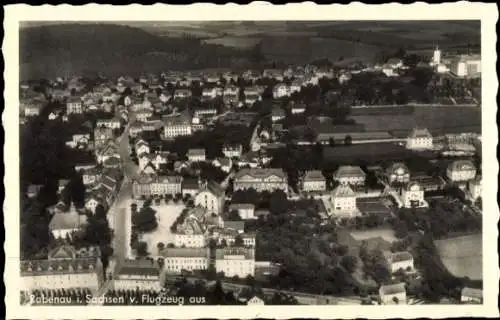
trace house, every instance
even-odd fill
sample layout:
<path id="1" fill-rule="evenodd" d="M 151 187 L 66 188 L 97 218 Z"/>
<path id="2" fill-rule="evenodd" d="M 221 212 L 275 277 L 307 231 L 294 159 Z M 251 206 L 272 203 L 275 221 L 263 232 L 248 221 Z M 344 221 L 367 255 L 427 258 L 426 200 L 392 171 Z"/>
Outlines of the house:
<path id="1" fill-rule="evenodd" d="M 145 152 L 141 152 L 143 153 L 138 154 L 138 163 L 140 171 L 143 172 L 147 166 L 151 166 L 155 169 L 156 169 L 153 163 L 152 164 L 153 155 L 150 154 Z"/>
<path id="2" fill-rule="evenodd" d="M 387 263 L 387 265 L 392 274 L 401 270 L 407 272 L 414 271 L 414 261 L 413 257 L 410 253 L 406 251 L 398 252 L 393 252 L 387 251 L 383 253 Z"/>
<path id="3" fill-rule="evenodd" d="M 82 103 L 81 98 L 77 97 L 70 97 L 67 102 L 66 105 L 66 113 L 67 115 L 74 114 L 82 114 L 83 112 L 83 107 Z"/>
<path id="4" fill-rule="evenodd" d="M 26 196 L 31 199 L 37 197 L 40 191 L 44 186 L 40 184 L 32 184 L 27 187 Z"/>
<path id="5" fill-rule="evenodd" d="M 113 281 L 114 289 L 117 290 L 148 290 L 159 291 L 163 288 L 160 282 L 160 269 L 156 262 L 146 259 L 137 259 L 135 260 L 124 260 L 121 264 L 119 270 L 115 273 Z"/>
<path id="6" fill-rule="evenodd" d="M 279 83 L 281 84 L 277 84 L 273 89 L 273 97 L 276 99 L 288 96 L 290 96 L 291 92 L 291 87 L 283 83 Z"/>
<path id="7" fill-rule="evenodd" d="M 231 171 L 232 167 L 232 160 L 229 158 L 217 158 L 212 161 L 212 165 L 219 168 L 226 173 L 228 173 Z"/>
<path id="8" fill-rule="evenodd" d="M 73 233 L 78 231 L 82 229 L 85 225 L 87 221 L 86 216 L 79 213 L 73 209 L 68 212 L 57 212 L 53 215 L 51 220 L 49 224 L 49 230 L 52 234 L 55 239 L 62 239 L 71 238 Z"/>
<path id="9" fill-rule="evenodd" d="M 222 224 L 224 224 L 224 228 L 212 228 L 212 239 L 216 240 L 219 246 L 228 246 L 232 247 L 237 246 L 242 246 L 246 248 L 255 248 L 256 238 L 256 233 L 244 233 L 244 231 L 240 229 L 226 228 L 226 225 L 229 225 L 228 220 Z M 242 243 L 236 244 L 237 237 L 241 238 Z"/>
<path id="10" fill-rule="evenodd" d="M 306 172 L 302 180 L 302 190 L 306 192 L 317 191 L 325 191 L 326 189 L 326 179 L 323 175 L 321 171 L 317 170 L 313 170 Z"/>
<path id="11" fill-rule="evenodd" d="M 194 115 L 195 118 L 214 117 L 213 116 L 217 115 L 217 110 L 215 107 L 211 106 L 208 106 L 206 107 L 195 110 Z"/>
<path id="12" fill-rule="evenodd" d="M 239 215 L 241 219 L 245 220 L 252 219 L 256 219 L 255 212 L 255 206 L 254 204 L 246 203 L 234 203 L 229 206 L 229 211 L 236 211 Z"/>
<path id="13" fill-rule="evenodd" d="M 37 104 L 33 104 L 29 103 L 31 104 L 25 104 L 24 107 L 24 113 L 25 117 L 29 117 L 38 116 L 40 113 L 42 106 Z"/>
<path id="14" fill-rule="evenodd" d="M 386 305 L 395 305 L 393 304 L 399 305 L 406 304 L 406 289 L 404 283 L 395 283 L 397 284 L 386 285 L 382 285 L 379 289 L 379 297 L 381 304 Z"/>
<path id="15" fill-rule="evenodd" d="M 476 168 L 472 161 L 468 160 L 458 160 L 451 163 L 446 170 L 446 174 L 448 179 L 453 182 L 465 182 L 474 179 L 476 175 Z"/>
<path id="16" fill-rule="evenodd" d="M 228 85 L 224 88 L 223 95 L 226 96 L 234 96 L 238 97 L 239 96 L 240 88 L 234 85 Z"/>
<path id="17" fill-rule="evenodd" d="M 96 154 L 96 158 L 97 162 L 101 164 L 109 158 L 113 157 L 120 158 L 117 145 L 114 142 L 110 141 L 106 145 L 99 148 L 96 148 L 95 152 Z"/>
<path id="18" fill-rule="evenodd" d="M 406 146 L 409 149 L 429 149 L 433 147 L 433 137 L 429 131 L 429 130 L 425 128 L 419 129 L 421 128 L 414 128 L 411 132 L 407 139 Z"/>
<path id="19" fill-rule="evenodd" d="M 304 113 L 306 109 L 306 105 L 303 103 L 293 103 L 291 107 L 291 113 L 294 115 L 302 114 Z"/>
<path id="20" fill-rule="evenodd" d="M 210 88 L 204 88 L 202 91 L 202 99 L 214 99 L 219 96 L 222 96 L 224 91 L 221 87 L 212 87 Z"/>
<path id="21" fill-rule="evenodd" d="M 164 122 L 164 138 L 169 139 L 174 138 L 178 136 L 187 136 L 192 134 L 191 119 L 187 114 L 176 114 L 178 115 L 168 116 L 163 118 Z"/>
<path id="22" fill-rule="evenodd" d="M 205 149 L 189 149 L 187 153 L 187 155 L 188 161 L 193 162 L 202 162 L 206 161 L 206 158 Z"/>
<path id="23" fill-rule="evenodd" d="M 388 183 L 392 185 L 392 184 L 396 184 L 400 185 L 409 183 L 410 179 L 410 173 L 408 168 L 405 164 L 400 162 L 396 162 L 389 166 L 385 171 L 385 175 Z"/>
<path id="24" fill-rule="evenodd" d="M 283 81 L 284 77 L 284 71 L 279 69 L 264 69 L 262 73 L 262 76 L 266 78 L 271 78 L 275 79 L 280 82 Z"/>
<path id="25" fill-rule="evenodd" d="M 474 288 L 464 287 L 461 292 L 461 297 L 460 299 L 461 303 L 478 304 L 482 304 L 483 302 L 483 290 Z"/>
<path id="26" fill-rule="evenodd" d="M 137 120 L 142 122 L 146 122 L 148 118 L 152 116 L 153 114 L 152 110 L 143 110 L 136 113 L 136 118 Z"/>
<path id="27" fill-rule="evenodd" d="M 188 98 L 192 96 L 192 93 L 190 89 L 176 89 L 174 93 L 174 99 L 181 99 Z"/>
<path id="28" fill-rule="evenodd" d="M 200 189 L 200 184 L 199 180 L 195 179 L 186 178 L 184 179 L 183 179 L 181 188 L 183 197 L 186 196 L 193 196 L 197 194 Z"/>
<path id="29" fill-rule="evenodd" d="M 348 184 L 354 186 L 364 185 L 366 178 L 366 174 L 359 166 L 355 166 L 345 165 L 346 166 L 341 166 L 334 172 L 333 176 L 333 180 L 341 184 Z"/>
<path id="30" fill-rule="evenodd" d="M 172 195 L 180 194 L 181 190 L 182 176 L 159 176 L 153 175 L 141 174 L 138 178 L 133 181 L 132 186 L 132 193 L 135 198 L 143 197 L 147 197 L 151 196 L 156 197 L 167 195 L 167 194 Z"/>
<path id="31" fill-rule="evenodd" d="M 253 188 L 258 192 L 267 191 L 271 192 L 275 190 L 281 190 L 287 193 L 288 191 L 288 181 L 286 175 L 282 169 L 268 168 L 263 168 L 247 169 L 245 168 L 238 171 L 235 175 L 233 184 L 235 191 Z"/>
<path id="32" fill-rule="evenodd" d="M 241 157 L 243 148 L 241 144 L 231 145 L 229 144 L 227 144 L 223 146 L 222 151 L 223 155 L 229 158 L 237 158 Z"/>
<path id="33" fill-rule="evenodd" d="M 204 235 L 205 230 L 199 221 L 194 220 L 194 221 L 185 222 L 185 225 L 182 230 L 174 234 L 174 243 L 175 247 L 184 248 L 203 248 L 207 245 L 205 234 Z"/>
<path id="34" fill-rule="evenodd" d="M 231 247 L 229 248 L 224 248 L 216 249 L 215 256 L 215 266 L 216 272 L 223 272 L 225 277 L 230 277 L 237 276 L 240 278 L 244 278 L 249 275 L 254 277 L 255 271 L 255 248 L 247 248 Z"/>
<path id="35" fill-rule="evenodd" d="M 57 194 L 60 195 L 63 191 L 64 190 L 68 187 L 70 180 L 66 179 L 59 179 L 58 181 L 58 185 Z"/>
<path id="36" fill-rule="evenodd" d="M 245 226 L 245 221 L 239 221 L 223 220 L 222 223 L 222 228 L 229 230 L 233 230 L 239 233 L 240 234 L 244 232 Z"/>
<path id="37" fill-rule="evenodd" d="M 98 148 L 108 143 L 108 141 L 113 139 L 114 137 L 113 131 L 112 128 L 106 127 L 96 127 L 94 131 L 94 143 L 96 148 Z"/>
<path id="38" fill-rule="evenodd" d="M 164 257 L 164 269 L 166 273 L 173 274 L 181 274 L 181 271 L 185 270 L 189 271 L 200 270 L 204 270 L 208 269 L 209 261 L 209 248 L 182 248 L 176 247 L 174 248 L 166 248 L 159 253 Z"/>
<path id="39" fill-rule="evenodd" d="M 392 68 L 393 69 L 397 69 L 403 67 L 403 63 L 402 59 L 396 58 L 390 58 L 386 63 L 388 67 Z"/>
<path id="40" fill-rule="evenodd" d="M 280 107 L 275 106 L 275 107 L 272 108 L 271 113 L 271 120 L 274 122 L 276 122 L 285 118 L 286 116 L 285 111 Z"/>
<path id="41" fill-rule="evenodd" d="M 71 145 L 75 147 L 80 145 L 84 145 L 85 146 L 89 144 L 90 138 L 90 133 L 76 133 L 72 135 Z"/>
<path id="42" fill-rule="evenodd" d="M 221 186 L 214 182 L 207 183 L 205 182 L 200 186 L 200 190 L 195 196 L 195 200 L 194 202 L 196 206 L 200 206 L 206 209 L 209 214 L 213 214 L 218 215 L 222 213 L 224 208 L 225 193 Z"/>
<path id="43" fill-rule="evenodd" d="M 113 156 L 106 158 L 102 163 L 103 167 L 106 168 L 120 168 L 121 164 L 121 162 L 120 157 L 114 156 Z"/>
<path id="44" fill-rule="evenodd" d="M 112 129 L 119 129 L 121 126 L 121 122 L 120 118 L 116 117 L 112 117 L 114 118 L 102 119 L 98 119 L 96 122 L 96 127 L 100 128 L 105 127 Z"/>
<path id="45" fill-rule="evenodd" d="M 405 208 L 409 208 L 428 207 L 427 203 L 424 199 L 424 190 L 418 182 L 409 182 L 401 191 L 401 202 Z"/>
<path id="46" fill-rule="evenodd" d="M 134 148 L 137 155 L 140 155 L 144 153 L 150 154 L 150 149 L 149 145 L 145 140 L 139 139 L 135 144 Z"/>
<path id="47" fill-rule="evenodd" d="M 331 196 L 331 205 L 333 208 L 333 212 L 335 215 L 351 217 L 357 215 L 358 212 L 356 204 L 356 195 L 349 185 L 345 184 L 341 184 L 332 191 Z"/>
<path id="48" fill-rule="evenodd" d="M 35 289 L 42 290 L 56 290 L 77 288 L 82 289 L 82 288 L 89 289 L 93 292 L 100 288 L 104 280 L 102 266 L 100 258 L 93 257 L 88 258 L 41 260 L 25 260 L 20 262 L 20 273 L 22 281 L 20 281 L 21 289 L 28 292 Z"/>

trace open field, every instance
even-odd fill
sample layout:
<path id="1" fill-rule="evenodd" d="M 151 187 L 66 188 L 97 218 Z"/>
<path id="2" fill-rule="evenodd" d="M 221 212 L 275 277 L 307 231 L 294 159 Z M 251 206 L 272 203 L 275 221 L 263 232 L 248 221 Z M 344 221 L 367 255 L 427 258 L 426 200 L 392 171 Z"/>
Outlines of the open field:
<path id="1" fill-rule="evenodd" d="M 442 262 L 454 276 L 461 277 L 468 277 L 473 280 L 478 280 L 482 279 L 482 234 L 472 234 L 448 239 L 435 241 L 436 246 L 438 249 Z"/>
<path id="2" fill-rule="evenodd" d="M 388 131 L 397 130 L 406 131 L 410 128 L 419 127 L 427 127 L 433 134 L 434 131 L 445 132 L 449 131 L 453 132 L 459 127 L 470 127 L 481 126 L 481 108 L 477 107 L 415 107 L 413 114 L 386 114 L 378 116 L 372 115 L 356 115 L 351 117 L 358 123 L 364 124 L 367 131 Z"/>
<path id="3" fill-rule="evenodd" d="M 392 229 L 377 229 L 361 231 L 353 231 L 351 232 L 351 236 L 357 241 L 369 240 L 375 238 L 382 238 L 384 241 L 391 242 L 391 243 L 397 240 Z"/>
<path id="4" fill-rule="evenodd" d="M 141 240 L 147 242 L 148 246 L 148 252 L 154 256 L 158 254 L 157 243 L 162 242 L 166 245 L 171 242 L 174 243 L 174 235 L 170 232 L 170 228 L 176 219 L 185 207 L 184 205 L 168 204 L 170 205 L 163 205 L 157 206 L 153 205 L 150 207 L 157 212 L 157 216 L 158 226 L 156 230 L 152 232 L 143 234 Z M 142 205 L 138 205 L 139 208 Z"/>

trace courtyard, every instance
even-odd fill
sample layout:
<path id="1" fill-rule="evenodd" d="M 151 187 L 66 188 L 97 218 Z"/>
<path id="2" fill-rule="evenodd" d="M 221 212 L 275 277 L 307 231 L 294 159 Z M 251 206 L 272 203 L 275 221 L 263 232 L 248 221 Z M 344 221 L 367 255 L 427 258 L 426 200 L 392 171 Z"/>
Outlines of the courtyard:
<path id="1" fill-rule="evenodd" d="M 158 256 L 158 250 L 157 245 L 160 241 L 166 245 L 174 242 L 174 236 L 169 229 L 180 214 L 185 208 L 185 204 L 175 204 L 171 203 L 167 204 L 156 204 L 153 202 L 150 207 L 156 211 L 158 226 L 154 231 L 139 235 L 139 241 L 143 241 L 147 243 L 148 252 L 152 256 Z M 142 201 L 135 201 L 138 207 L 142 207 Z M 131 214 L 130 213 L 130 209 L 126 210 Z"/>

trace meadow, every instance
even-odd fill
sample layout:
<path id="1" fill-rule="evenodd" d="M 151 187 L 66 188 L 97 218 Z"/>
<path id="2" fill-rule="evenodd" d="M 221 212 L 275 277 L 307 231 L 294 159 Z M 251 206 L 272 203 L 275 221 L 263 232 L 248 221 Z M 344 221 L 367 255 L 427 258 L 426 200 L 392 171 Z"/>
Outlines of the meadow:
<path id="1" fill-rule="evenodd" d="M 468 277 L 472 280 L 482 280 L 482 234 L 473 234 L 441 240 L 436 240 L 435 243 L 443 263 L 454 276 L 461 277 Z"/>

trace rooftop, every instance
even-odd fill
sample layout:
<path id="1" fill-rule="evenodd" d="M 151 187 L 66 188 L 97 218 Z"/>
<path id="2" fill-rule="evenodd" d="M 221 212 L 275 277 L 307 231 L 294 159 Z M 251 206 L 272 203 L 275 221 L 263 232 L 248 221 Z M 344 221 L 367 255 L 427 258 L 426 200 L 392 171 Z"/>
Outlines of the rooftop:
<path id="1" fill-rule="evenodd" d="M 468 160 L 458 160 L 451 163 L 449 168 L 452 170 L 476 170 L 475 166 L 472 161 Z"/>
<path id="2" fill-rule="evenodd" d="M 462 290 L 461 294 L 462 296 L 471 297 L 479 299 L 482 299 L 483 297 L 483 290 L 481 289 L 472 288 L 468 287 L 464 287 Z"/>
<path id="3" fill-rule="evenodd" d="M 324 181 L 325 179 L 325 178 L 321 171 L 317 170 L 313 170 L 306 172 L 306 173 L 304 177 L 304 181 Z"/>
<path id="4" fill-rule="evenodd" d="M 208 258 L 209 254 L 209 252 L 207 248 L 165 248 L 159 253 L 166 258 L 171 257 L 175 257 L 196 258 Z"/>
<path id="5" fill-rule="evenodd" d="M 155 276 L 159 276 L 160 272 L 156 264 L 152 261 L 146 259 L 140 260 L 125 260 L 122 265 L 118 272 L 118 275 L 142 275 Z"/>
<path id="6" fill-rule="evenodd" d="M 337 180 L 342 178 L 355 176 L 358 177 L 365 177 L 366 175 L 362 169 L 358 166 L 354 166 L 346 165 L 344 166 L 339 166 L 339 167 L 335 172 L 333 176 L 334 179 Z"/>
<path id="7" fill-rule="evenodd" d="M 228 247 L 230 248 L 225 248 L 217 249 L 216 252 L 216 259 L 219 260 L 225 259 L 229 259 L 233 256 L 242 256 L 245 260 L 250 260 L 254 259 L 254 253 L 255 253 L 254 249 L 237 247 Z"/>
<path id="8" fill-rule="evenodd" d="M 85 273 L 95 273 L 98 265 L 98 259 L 94 258 L 84 258 L 78 259 L 71 260 L 67 259 L 61 260 L 37 260 L 21 261 L 21 276 L 51 275 Z"/>
<path id="9" fill-rule="evenodd" d="M 335 197 L 354 197 L 356 196 L 353 190 L 347 185 L 340 185 L 332 191 L 332 196 Z"/>
<path id="10" fill-rule="evenodd" d="M 240 179 L 246 176 L 249 176 L 256 179 L 264 179 L 269 177 L 273 175 L 278 177 L 282 179 L 286 179 L 286 175 L 282 169 L 272 168 L 244 168 L 240 170 L 235 174 L 235 180 Z"/>
<path id="11" fill-rule="evenodd" d="M 395 283 L 397 284 L 383 285 L 381 286 L 379 290 L 380 294 L 387 295 L 391 295 L 406 292 L 405 285 L 404 283 Z"/>
<path id="12" fill-rule="evenodd" d="M 86 215 L 81 215 L 75 212 L 56 212 L 53 216 L 50 222 L 49 227 L 50 230 L 71 229 L 79 229 L 82 225 L 86 223 L 87 219 Z"/>

